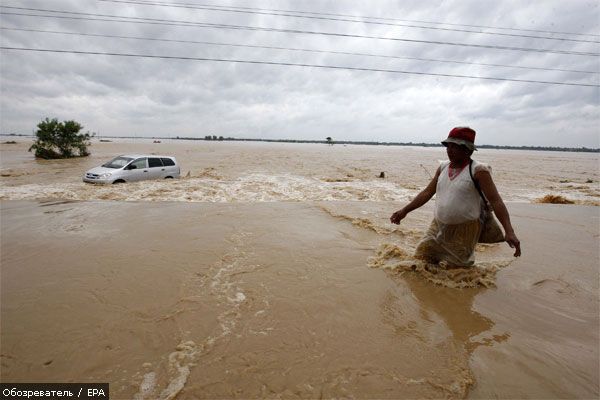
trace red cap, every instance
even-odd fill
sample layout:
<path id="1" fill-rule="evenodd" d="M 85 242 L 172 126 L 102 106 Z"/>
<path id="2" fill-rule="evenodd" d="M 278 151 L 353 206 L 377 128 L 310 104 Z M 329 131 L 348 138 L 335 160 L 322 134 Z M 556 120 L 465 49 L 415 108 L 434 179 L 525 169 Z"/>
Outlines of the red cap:
<path id="1" fill-rule="evenodd" d="M 466 140 L 474 144 L 476 132 L 472 129 L 468 127 L 454 127 L 449 133 L 449 138 L 454 138 Z"/>
<path id="2" fill-rule="evenodd" d="M 476 132 L 472 129 L 468 127 L 455 127 L 450 131 L 447 139 L 441 142 L 445 145 L 450 142 L 458 144 L 463 145 L 472 150 L 477 150 L 474 144 Z"/>

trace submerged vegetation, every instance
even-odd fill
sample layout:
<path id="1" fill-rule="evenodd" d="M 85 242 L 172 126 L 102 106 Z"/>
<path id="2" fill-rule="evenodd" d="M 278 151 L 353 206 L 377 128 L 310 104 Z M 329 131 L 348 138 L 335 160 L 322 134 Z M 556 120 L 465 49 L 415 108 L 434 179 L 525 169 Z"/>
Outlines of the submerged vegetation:
<path id="1" fill-rule="evenodd" d="M 57 159 L 88 156 L 90 154 L 87 149 L 90 144 L 89 140 L 94 135 L 89 133 L 80 134 L 79 132 L 83 129 L 83 126 L 77 122 L 72 120 L 60 122 L 55 118 L 51 120 L 47 118 L 37 125 L 36 138 L 35 142 L 29 149 L 29 151 L 35 150 L 35 157 L 46 159 Z"/>
<path id="2" fill-rule="evenodd" d="M 555 195 L 549 194 L 535 201 L 538 203 L 561 204 L 574 204 L 575 202 L 564 197 L 559 195 Z"/>

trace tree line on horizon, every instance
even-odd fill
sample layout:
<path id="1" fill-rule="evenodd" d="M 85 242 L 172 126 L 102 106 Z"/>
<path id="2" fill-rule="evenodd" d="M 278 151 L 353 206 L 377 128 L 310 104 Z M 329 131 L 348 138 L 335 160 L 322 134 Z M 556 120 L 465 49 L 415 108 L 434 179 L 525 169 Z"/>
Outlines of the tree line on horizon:
<path id="1" fill-rule="evenodd" d="M 43 158 L 64 158 L 89 155 L 87 148 L 90 144 L 89 140 L 95 134 L 80 134 L 79 131 L 84 127 L 74 121 L 65 121 L 60 123 L 55 119 L 47 119 L 38 124 L 38 129 L 35 135 L 37 139 L 29 150 L 36 150 L 36 157 Z M 203 138 L 199 137 L 183 137 L 177 136 L 173 139 L 179 140 L 239 141 L 264 142 L 299 143 L 358 145 L 401 146 L 436 147 L 442 147 L 441 143 L 409 142 L 389 142 L 334 140 L 330 137 L 323 140 L 285 139 L 245 138 L 239 138 L 211 135 L 207 135 Z M 491 145 L 484 144 L 476 146 L 481 149 L 522 150 L 545 151 L 580 152 L 600 153 L 600 148 L 544 146 L 525 146 Z M 136 139 L 142 137 L 134 136 L 109 136 L 103 135 L 103 137 L 124 138 Z M 2 136 L 32 136 L 27 134 L 9 133 Z M 171 137 L 148 137 L 148 139 L 172 139 Z"/>
<path id="2" fill-rule="evenodd" d="M 204 138 L 192 137 L 183 137 L 177 136 L 176 139 L 181 140 L 209 140 L 232 141 L 247 141 L 270 142 L 296 143 L 333 144 L 368 145 L 397 146 L 437 147 L 443 147 L 442 143 L 408 142 L 385 142 L 363 141 L 346 141 L 342 140 L 334 141 L 329 137 L 324 140 L 285 139 L 246 138 L 225 137 L 221 136 L 217 139 L 217 137 L 208 135 Z M 591 152 L 600 153 L 600 148 L 576 147 L 540 146 L 521 146 L 499 145 L 488 145 L 485 144 L 476 146 L 480 149 L 495 149 L 518 150 L 551 151 L 584 152 Z"/>

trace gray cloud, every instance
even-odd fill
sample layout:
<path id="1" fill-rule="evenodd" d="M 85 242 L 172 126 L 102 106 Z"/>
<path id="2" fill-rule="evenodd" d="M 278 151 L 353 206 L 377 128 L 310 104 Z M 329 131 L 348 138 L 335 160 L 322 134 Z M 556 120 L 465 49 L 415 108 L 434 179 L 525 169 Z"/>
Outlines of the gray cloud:
<path id="1" fill-rule="evenodd" d="M 521 145 L 600 146 L 600 105 L 598 88 L 563 86 L 375 72 L 212 62 L 7 51 L 0 53 L 1 133 L 30 133 L 41 118 L 78 119 L 90 130 L 107 135 L 168 136 L 204 136 L 208 134 L 254 138 L 322 139 L 327 136 L 347 140 L 438 142 L 453 125 L 470 125 L 477 129 L 479 143 Z M 378 54 L 497 64 L 594 71 L 600 72 L 600 61 L 595 57 L 439 45 L 396 41 L 256 31 L 25 17 L 2 14 L 2 26 L 7 27 L 227 43 Z M 316 64 L 447 74 L 599 84 L 600 76 L 570 72 L 547 71 L 308 52 L 198 44 L 63 35 L 2 30 L 2 46 L 7 46 Z M 599 7 L 596 1 L 565 2 L 553 0 L 528 5 L 518 0 L 490 2 L 472 1 L 405 2 L 295 1 L 272 2 L 267 0 L 251 4 L 257 8 L 273 8 L 462 24 L 598 34 Z M 6 0 L 3 5 L 164 19 L 344 33 L 348 34 L 489 45 L 600 52 L 600 44 L 472 34 L 459 32 L 251 14 L 123 4 L 105 2 Z M 597 36 L 569 36 L 537 32 L 484 29 L 488 31 L 599 40 Z M 438 26 L 427 22 L 397 22 L 403 24 Z M 442 25 L 462 29 L 479 30 L 462 26 Z M 234 1 L 219 4 L 240 5 Z"/>

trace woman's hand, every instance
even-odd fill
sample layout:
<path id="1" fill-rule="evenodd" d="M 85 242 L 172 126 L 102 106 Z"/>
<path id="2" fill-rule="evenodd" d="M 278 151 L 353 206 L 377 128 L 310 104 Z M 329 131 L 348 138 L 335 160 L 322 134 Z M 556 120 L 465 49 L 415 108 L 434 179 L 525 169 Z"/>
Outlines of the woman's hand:
<path id="1" fill-rule="evenodd" d="M 392 214 L 392 215 L 390 218 L 391 223 L 396 224 L 400 224 L 400 221 L 406 217 L 407 213 L 404 209 L 401 209 Z"/>
<path id="2" fill-rule="evenodd" d="M 505 239 L 509 246 L 516 249 L 514 255 L 515 257 L 519 257 L 521 254 L 520 242 L 518 238 L 516 236 L 514 232 L 510 232 L 512 233 L 508 233 L 505 235 Z"/>
<path id="3" fill-rule="evenodd" d="M 475 178 L 478 182 L 484 195 L 490 203 L 496 216 L 503 227 L 505 231 L 505 240 L 511 248 L 515 249 L 514 257 L 519 257 L 521 254 L 520 242 L 513 231 L 508 211 L 498 192 L 490 174 L 489 171 L 479 171 L 475 173 Z"/>

